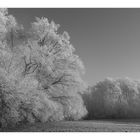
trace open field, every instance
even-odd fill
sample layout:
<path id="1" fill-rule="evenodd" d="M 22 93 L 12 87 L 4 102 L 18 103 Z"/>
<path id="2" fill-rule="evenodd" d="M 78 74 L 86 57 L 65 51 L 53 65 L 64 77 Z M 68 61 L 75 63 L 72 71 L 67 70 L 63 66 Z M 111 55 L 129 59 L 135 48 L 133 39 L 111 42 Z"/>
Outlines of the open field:
<path id="1" fill-rule="evenodd" d="M 10 129 L 0 130 L 0 131 L 11 132 L 11 131 L 16 132 L 140 132 L 140 121 L 128 121 L 130 120 L 124 121 L 115 121 L 111 120 L 107 121 L 101 120 L 103 121 L 97 120 L 93 120 L 95 121 L 74 121 L 56 122 L 52 122 L 41 124 L 39 123 L 35 125 L 28 125 L 12 129 Z"/>

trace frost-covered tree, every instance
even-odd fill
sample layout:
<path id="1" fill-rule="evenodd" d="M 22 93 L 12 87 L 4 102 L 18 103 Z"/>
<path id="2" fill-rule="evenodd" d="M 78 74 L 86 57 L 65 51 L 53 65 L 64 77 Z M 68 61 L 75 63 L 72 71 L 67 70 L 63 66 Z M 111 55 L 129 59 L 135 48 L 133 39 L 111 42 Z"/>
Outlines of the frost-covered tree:
<path id="1" fill-rule="evenodd" d="M 128 78 L 120 79 L 122 78 L 116 79 L 108 78 L 104 80 L 99 82 L 94 86 L 90 88 L 90 90 L 88 94 L 84 94 L 83 98 L 87 108 L 88 112 L 88 117 L 89 119 L 100 118 L 131 118 L 129 117 L 135 118 L 139 118 L 140 116 L 140 109 L 139 111 L 140 105 L 140 81 L 139 81 L 132 80 Z"/>
<path id="2" fill-rule="evenodd" d="M 3 126 L 9 125 L 13 125 L 24 122 L 28 122 L 29 123 L 38 121 L 42 122 L 68 119 L 75 120 L 79 119 L 86 115 L 87 111 L 82 100 L 81 95 L 84 90 L 86 86 L 84 82 L 81 78 L 81 75 L 84 71 L 84 67 L 82 62 L 78 56 L 74 53 L 75 49 L 70 42 L 70 38 L 67 32 L 60 34 L 58 32 L 59 25 L 53 22 L 49 22 L 47 18 L 36 18 L 36 21 L 31 24 L 31 28 L 29 32 L 24 30 L 23 26 L 18 24 L 16 20 L 13 16 L 8 14 L 8 9 L 1 9 L 0 12 L 0 78 L 0 115 L 1 113 L 0 121 Z"/>
<path id="3" fill-rule="evenodd" d="M 124 78 L 126 79 L 118 79 L 115 81 L 119 84 L 121 91 L 122 95 L 121 93 L 121 103 L 123 104 L 122 108 L 124 111 L 126 116 L 131 117 L 140 117 L 140 113 L 139 109 L 140 105 L 140 97 L 139 86 L 140 82 L 138 81 L 132 80 L 128 78 Z"/>
<path id="4" fill-rule="evenodd" d="M 88 102 L 88 106 L 87 109 L 89 114 L 89 118 L 97 118 L 112 117 L 118 114 L 116 113 L 117 105 L 121 91 L 119 87 L 112 78 L 108 78 L 103 81 L 99 82 L 94 86 L 91 89 L 89 94 L 87 95 L 86 94 L 83 96 L 87 96 L 87 99 L 85 102 Z M 89 99 L 88 97 L 89 95 Z M 91 102 L 93 103 L 90 103 Z"/>

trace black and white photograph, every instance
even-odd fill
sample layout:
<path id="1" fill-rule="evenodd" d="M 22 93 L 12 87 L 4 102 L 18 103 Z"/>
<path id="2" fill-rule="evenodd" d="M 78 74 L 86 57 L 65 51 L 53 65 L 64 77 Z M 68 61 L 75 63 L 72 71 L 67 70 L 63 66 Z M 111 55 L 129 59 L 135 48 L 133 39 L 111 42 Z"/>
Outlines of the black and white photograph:
<path id="1" fill-rule="evenodd" d="M 7 8 L 0 8 L 0 133 L 7 132 L 94 132 L 140 132 L 140 8 L 63 8 L 36 8 L 9 8 L 7 5 Z"/>

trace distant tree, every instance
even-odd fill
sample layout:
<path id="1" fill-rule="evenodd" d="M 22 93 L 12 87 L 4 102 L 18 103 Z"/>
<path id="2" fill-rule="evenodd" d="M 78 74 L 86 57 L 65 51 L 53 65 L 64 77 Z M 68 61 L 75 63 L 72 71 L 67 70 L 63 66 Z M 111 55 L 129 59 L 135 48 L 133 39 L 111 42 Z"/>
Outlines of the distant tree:
<path id="1" fill-rule="evenodd" d="M 90 88 L 89 93 L 85 94 L 84 93 L 83 99 L 87 108 L 88 112 L 88 116 L 87 117 L 88 119 L 103 118 L 138 118 L 140 117 L 140 113 L 139 109 L 140 105 L 140 82 L 138 81 L 132 80 L 128 78 L 120 79 L 116 79 L 108 78 L 104 80 L 99 82 L 94 86 Z"/>
<path id="2" fill-rule="evenodd" d="M 139 82 L 134 80 L 128 79 L 130 78 L 127 78 L 123 79 L 118 79 L 116 80 L 120 87 L 121 91 L 122 95 L 121 93 L 121 98 L 122 102 L 120 103 L 123 103 L 124 110 L 126 111 L 125 113 L 127 117 L 139 117 L 140 115 L 139 109 L 140 105 L 140 93 L 138 89 L 139 89 Z"/>
<path id="3" fill-rule="evenodd" d="M 30 31 L 26 32 L 23 27 L 24 26 L 19 25 L 15 19 L 12 15 L 8 15 L 7 9 L 1 9 L 0 12 L 0 66 L 1 76 L 0 85 L 6 84 L 6 86 L 2 86 L 0 94 L 1 94 L 0 99 L 1 100 L 0 105 L 1 108 L 0 113 L 3 114 L 0 120 L 3 126 L 25 122 L 25 121 L 29 123 L 39 121 L 43 122 L 50 121 L 67 119 L 76 120 L 81 118 L 87 114 L 87 111 L 84 105 L 84 103 L 81 97 L 82 92 L 85 90 L 86 86 L 85 82 L 81 79 L 81 75 L 84 71 L 84 67 L 82 62 L 77 55 L 74 54 L 75 49 L 70 42 L 70 38 L 67 32 L 65 32 L 62 34 L 58 34 L 59 25 L 54 23 L 53 21 L 49 23 L 48 18 L 36 18 L 36 21 L 32 23 Z M 12 108 L 13 116 L 12 116 L 9 110 L 11 110 Z M 2 92 L 8 89 L 10 89 L 6 92 Z M 2 111 L 6 110 L 6 114 Z M 6 108 L 7 104 L 10 105 Z M 10 115 L 12 118 L 10 120 Z M 14 118 L 14 121 L 11 120 Z"/>
<path id="4" fill-rule="evenodd" d="M 92 100 L 90 99 L 92 102 L 92 107 L 90 107 L 92 111 L 88 113 L 94 118 L 94 117 L 101 118 L 106 118 L 106 117 L 108 118 L 115 117 L 116 113 L 117 105 L 121 91 L 119 87 L 115 82 L 113 79 L 109 78 L 108 78 L 103 81 L 97 83 L 91 90 Z"/>

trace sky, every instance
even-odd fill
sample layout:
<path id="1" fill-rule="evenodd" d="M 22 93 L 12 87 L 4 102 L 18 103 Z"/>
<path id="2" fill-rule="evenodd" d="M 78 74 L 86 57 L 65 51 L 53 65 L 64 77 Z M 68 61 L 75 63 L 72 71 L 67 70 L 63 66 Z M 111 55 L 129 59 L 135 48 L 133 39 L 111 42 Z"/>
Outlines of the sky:
<path id="1" fill-rule="evenodd" d="M 18 9 L 14 8 L 9 10 L 9 14 L 11 14 L 16 18 L 18 22 L 24 25 L 24 27 L 28 29 L 30 27 L 30 23 L 34 21 L 36 17 L 47 17 L 51 21 L 53 19 L 56 23 L 61 25 L 60 32 L 64 31 L 68 32 L 71 38 L 70 40 L 73 45 L 76 49 L 75 53 L 79 55 L 85 66 L 85 70 L 86 70 L 85 74 L 83 78 L 89 85 L 93 85 L 97 82 L 102 80 L 106 78 L 106 77 L 119 78 L 129 77 L 133 79 L 140 79 L 140 9 L 119 9 L 97 8 L 86 9 L 79 8 L 75 9 L 65 8 L 67 9 L 61 8 L 54 9 L 50 8 L 32 8 L 28 9 L 20 8 Z"/>

